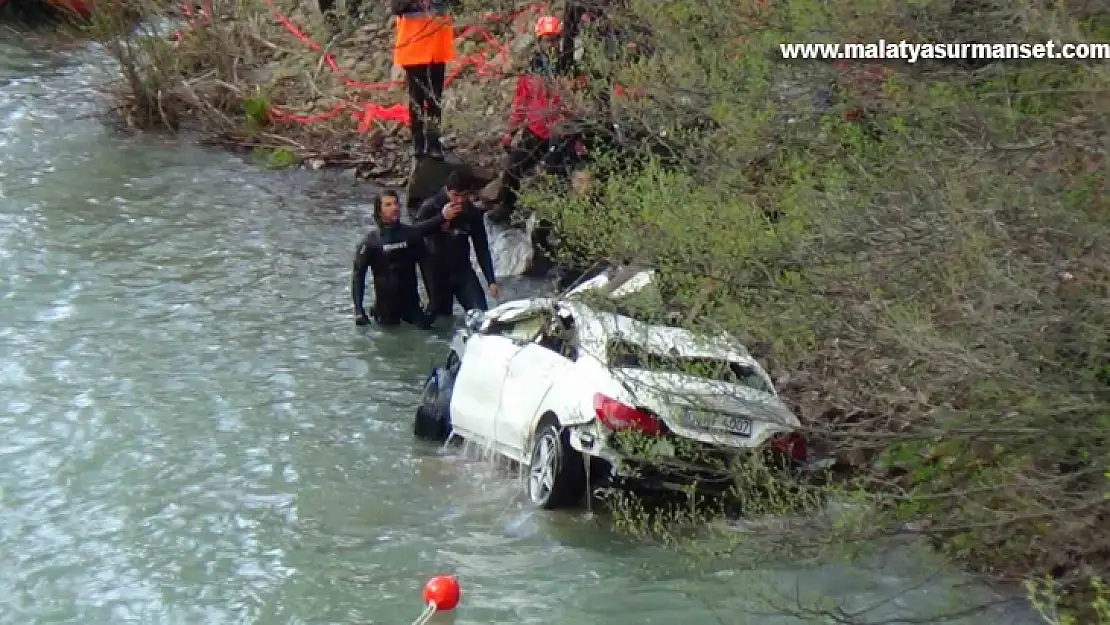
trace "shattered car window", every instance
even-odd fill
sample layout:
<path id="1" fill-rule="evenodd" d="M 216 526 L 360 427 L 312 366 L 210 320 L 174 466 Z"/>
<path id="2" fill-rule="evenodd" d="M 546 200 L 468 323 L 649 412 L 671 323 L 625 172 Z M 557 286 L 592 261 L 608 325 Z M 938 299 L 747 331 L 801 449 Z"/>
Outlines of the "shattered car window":
<path id="1" fill-rule="evenodd" d="M 617 339 L 609 342 L 607 349 L 607 362 L 610 367 L 619 368 L 630 368 L 669 373 L 694 375 L 700 377 L 743 386 L 766 393 L 775 393 L 761 374 L 752 366 L 726 359 L 664 355 L 649 351 L 644 347 L 628 341 Z"/>

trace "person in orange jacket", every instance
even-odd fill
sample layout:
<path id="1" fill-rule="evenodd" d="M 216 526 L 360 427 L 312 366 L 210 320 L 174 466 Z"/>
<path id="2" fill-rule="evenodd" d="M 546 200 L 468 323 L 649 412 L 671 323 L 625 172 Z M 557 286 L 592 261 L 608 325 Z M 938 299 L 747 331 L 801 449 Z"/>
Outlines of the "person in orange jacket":
<path id="1" fill-rule="evenodd" d="M 545 16 L 538 19 L 535 26 L 537 45 L 529 71 L 518 77 L 507 130 L 502 139 L 503 147 L 509 151 L 509 163 L 504 176 L 498 207 L 488 212 L 491 222 L 506 223 L 514 210 L 521 182 L 531 169 L 542 162 L 551 150 L 557 134 L 569 119 L 566 106 L 556 86 L 559 38 L 563 31 L 561 19 L 553 16 Z M 520 137 L 514 146 L 514 140 L 519 133 Z"/>
<path id="2" fill-rule="evenodd" d="M 447 64 L 455 57 L 453 21 L 448 11 L 457 3 L 451 0 L 391 0 L 391 9 L 396 18 L 396 38 L 394 50 L 394 64 L 404 68 L 410 115 L 414 158 L 428 156 L 437 159 L 444 157 L 440 141 L 441 107 Z"/>

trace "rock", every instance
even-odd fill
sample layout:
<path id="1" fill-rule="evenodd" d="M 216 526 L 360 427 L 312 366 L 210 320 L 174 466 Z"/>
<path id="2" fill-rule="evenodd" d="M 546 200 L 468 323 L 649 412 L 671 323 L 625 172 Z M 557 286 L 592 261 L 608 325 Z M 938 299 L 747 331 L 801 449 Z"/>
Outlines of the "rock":
<path id="1" fill-rule="evenodd" d="M 503 184 L 503 176 L 499 175 L 483 187 L 478 196 L 485 202 L 491 203 L 496 201 L 500 195 Z"/>
<path id="2" fill-rule="evenodd" d="M 428 158 L 419 159 L 413 166 L 409 176 L 409 180 L 406 190 L 410 206 L 438 192 L 444 185 L 448 176 L 455 171 L 469 172 L 470 167 L 452 154 L 448 154 L 444 162 Z"/>
<path id="3" fill-rule="evenodd" d="M 504 169 L 496 170 L 490 168 L 471 165 L 470 173 L 473 183 L 473 188 L 478 189 L 486 186 L 492 181 L 500 177 L 500 171 Z"/>
<path id="4" fill-rule="evenodd" d="M 903 531 L 910 533 L 924 533 L 932 527 L 933 523 L 931 519 L 921 519 L 923 520 L 907 522 L 903 527 Z"/>
<path id="5" fill-rule="evenodd" d="M 327 164 L 325 160 L 317 158 L 318 159 L 313 159 L 308 162 L 309 166 L 312 170 L 319 170 L 323 168 Z"/>
<path id="6" fill-rule="evenodd" d="M 472 189 L 479 189 L 486 186 L 493 180 L 498 177 L 497 171 L 487 168 L 480 167 L 464 161 L 455 153 L 448 151 L 444 161 L 438 161 L 428 158 L 424 158 L 415 163 L 410 171 L 406 192 L 409 199 L 408 203 L 410 207 L 439 191 L 452 171 L 460 171 L 470 178 Z"/>

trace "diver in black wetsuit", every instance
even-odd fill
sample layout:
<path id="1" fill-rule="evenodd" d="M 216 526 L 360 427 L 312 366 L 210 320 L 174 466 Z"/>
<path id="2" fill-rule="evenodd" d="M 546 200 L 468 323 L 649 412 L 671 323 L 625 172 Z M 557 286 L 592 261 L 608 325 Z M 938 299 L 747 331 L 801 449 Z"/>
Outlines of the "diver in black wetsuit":
<path id="1" fill-rule="evenodd" d="M 351 287 L 357 325 L 369 325 L 371 316 L 382 326 L 398 325 L 401 321 L 427 328 L 433 324 L 435 316 L 422 310 L 419 296 L 416 269 L 425 252 L 423 237 L 438 229 L 449 220 L 460 215 L 462 206 L 444 205 L 439 212 L 411 225 L 400 223 L 400 204 L 397 194 L 390 191 L 379 196 L 375 203 L 374 218 L 378 227 L 366 235 L 358 247 L 354 258 Z M 365 281 L 368 269 L 373 273 L 375 299 L 368 316 L 364 308 Z"/>
<path id="2" fill-rule="evenodd" d="M 448 177 L 444 189 L 424 202 L 417 213 L 416 220 L 427 219 L 454 206 L 462 211 L 426 237 L 429 248 L 426 277 L 432 277 L 431 284 L 426 283 L 429 293 L 429 313 L 439 316 L 451 316 L 456 299 L 464 310 L 488 310 L 488 303 L 480 282 L 471 265 L 471 247 L 472 243 L 481 270 L 488 285 L 489 296 L 496 298 L 500 297 L 500 288 L 496 281 L 483 212 L 467 199 L 465 182 L 460 172 L 454 172 Z"/>

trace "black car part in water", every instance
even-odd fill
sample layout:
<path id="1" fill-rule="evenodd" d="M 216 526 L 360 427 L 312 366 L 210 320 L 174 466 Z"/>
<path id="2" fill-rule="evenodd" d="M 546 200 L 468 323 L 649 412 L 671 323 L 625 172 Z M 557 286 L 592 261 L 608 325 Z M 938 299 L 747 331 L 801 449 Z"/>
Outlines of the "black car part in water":
<path id="1" fill-rule="evenodd" d="M 456 353 L 452 351 L 443 367 L 434 367 L 426 380 L 420 406 L 417 408 L 414 421 L 414 435 L 419 438 L 435 442 L 446 442 L 452 431 L 450 407 L 454 384 L 461 362 Z"/>

